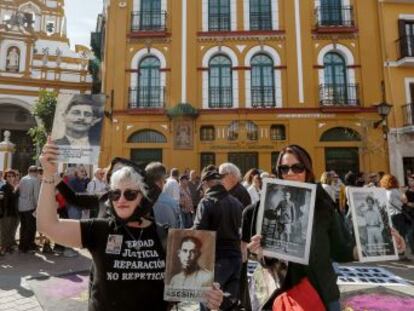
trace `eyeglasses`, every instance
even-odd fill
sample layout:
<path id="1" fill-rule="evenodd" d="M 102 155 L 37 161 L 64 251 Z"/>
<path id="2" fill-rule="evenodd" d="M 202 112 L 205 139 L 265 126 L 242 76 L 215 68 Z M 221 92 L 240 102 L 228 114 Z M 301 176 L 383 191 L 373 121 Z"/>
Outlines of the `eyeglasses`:
<path id="1" fill-rule="evenodd" d="M 142 193 L 142 192 L 138 190 L 128 189 L 122 192 L 121 190 L 117 189 L 115 190 L 110 190 L 108 193 L 108 198 L 112 201 L 117 201 L 121 198 L 122 194 L 126 200 L 129 201 L 134 201 L 136 198 L 137 200 L 138 195 Z"/>
<path id="2" fill-rule="evenodd" d="M 291 166 L 285 165 L 280 165 L 278 168 L 279 172 L 284 175 L 289 174 L 287 173 L 291 170 L 294 174 L 299 174 L 304 172 L 305 171 L 305 167 L 304 164 L 300 163 L 296 163 Z"/>

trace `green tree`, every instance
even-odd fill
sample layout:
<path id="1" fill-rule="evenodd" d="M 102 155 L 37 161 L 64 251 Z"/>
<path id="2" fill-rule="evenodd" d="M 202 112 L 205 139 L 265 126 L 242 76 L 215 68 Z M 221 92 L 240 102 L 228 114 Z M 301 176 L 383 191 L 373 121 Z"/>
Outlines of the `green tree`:
<path id="1" fill-rule="evenodd" d="M 53 121 L 57 102 L 57 92 L 43 90 L 39 92 L 39 96 L 34 106 L 33 113 L 34 117 L 39 121 L 39 124 L 29 129 L 28 133 L 31 137 L 33 141 L 34 145 L 38 146 L 38 150 L 46 143 L 47 137 L 51 133 L 53 125 Z"/>

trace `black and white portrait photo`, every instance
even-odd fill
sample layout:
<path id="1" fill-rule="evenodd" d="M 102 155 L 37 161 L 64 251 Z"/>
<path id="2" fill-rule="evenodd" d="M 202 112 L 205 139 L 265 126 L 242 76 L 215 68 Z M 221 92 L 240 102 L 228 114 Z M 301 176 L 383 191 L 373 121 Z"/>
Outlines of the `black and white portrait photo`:
<path id="1" fill-rule="evenodd" d="M 100 150 L 100 143 L 105 99 L 104 95 L 68 94 L 59 95 L 54 120 L 52 134 L 52 139 L 59 147 L 60 156 L 59 160 L 64 163 L 87 164 L 97 164 Z"/>
<path id="2" fill-rule="evenodd" d="M 213 284 L 214 276 L 215 246 L 215 232 L 198 230 L 187 230 L 169 229 L 167 249 L 167 262 L 166 269 L 164 298 L 168 301 L 194 301 L 199 302 L 203 301 L 204 291 Z"/>
<path id="3" fill-rule="evenodd" d="M 312 230 L 316 185 L 308 184 L 276 179 L 264 179 L 263 183 L 262 198 L 258 216 L 257 230 L 262 236 L 264 255 L 303 264 L 308 264 Z"/>
<path id="4" fill-rule="evenodd" d="M 361 262 L 379 261 L 388 260 L 394 260 L 398 259 L 397 249 L 390 232 L 390 224 L 391 226 L 390 216 L 387 207 L 387 201 L 386 190 L 382 188 L 350 188 L 349 195 L 349 200 L 351 208 L 354 232 L 356 239 L 359 256 Z"/>

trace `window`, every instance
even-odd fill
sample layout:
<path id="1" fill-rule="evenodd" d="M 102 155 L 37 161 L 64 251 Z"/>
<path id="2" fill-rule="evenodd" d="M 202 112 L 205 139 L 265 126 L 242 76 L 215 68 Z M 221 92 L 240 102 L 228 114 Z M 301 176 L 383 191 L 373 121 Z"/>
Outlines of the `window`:
<path id="1" fill-rule="evenodd" d="M 270 129 L 270 138 L 272 141 L 285 140 L 286 140 L 286 133 L 285 126 L 283 125 L 272 125 Z"/>
<path id="2" fill-rule="evenodd" d="M 264 54 L 258 54 L 252 58 L 251 65 L 251 87 L 252 107 L 276 107 L 275 92 L 275 87 L 273 63 L 272 59 L 268 56 Z"/>
<path id="3" fill-rule="evenodd" d="M 55 23 L 53 22 L 47 22 L 46 29 L 47 34 L 50 35 L 54 34 L 55 30 Z"/>
<path id="4" fill-rule="evenodd" d="M 208 7 L 208 23 L 209 31 L 231 31 L 231 17 L 230 0 L 209 0 Z"/>
<path id="5" fill-rule="evenodd" d="M 247 139 L 253 141 L 259 140 L 258 139 L 258 127 L 255 123 L 251 121 L 247 121 L 246 123 Z"/>
<path id="6" fill-rule="evenodd" d="M 162 134 L 156 131 L 152 130 L 141 130 L 139 131 L 134 133 L 130 135 L 127 141 L 127 143 L 166 143 L 167 141 L 166 137 Z"/>
<path id="7" fill-rule="evenodd" d="M 215 165 L 215 153 L 201 153 L 200 156 L 200 170 L 201 170 L 205 167 L 211 164 L 214 165 Z"/>
<path id="8" fill-rule="evenodd" d="M 141 0 L 141 9 L 138 13 L 139 17 L 139 30 L 159 30 L 163 24 L 163 15 L 161 11 L 161 0 Z"/>
<path id="9" fill-rule="evenodd" d="M 24 27 L 27 28 L 33 28 L 33 26 L 35 22 L 35 14 L 33 13 L 23 13 L 24 15 Z"/>
<path id="10" fill-rule="evenodd" d="M 413 57 L 414 55 L 414 21 L 400 20 L 399 21 L 399 33 L 400 37 L 399 41 L 400 49 L 400 58 L 407 57 Z"/>
<path id="11" fill-rule="evenodd" d="M 237 121 L 232 121 L 228 128 L 227 133 L 227 139 L 231 141 L 237 140 L 239 136 L 239 122 Z"/>
<path id="12" fill-rule="evenodd" d="M 250 30 L 272 30 L 272 15 L 271 0 L 250 0 Z"/>
<path id="13" fill-rule="evenodd" d="M 161 93 L 162 89 L 160 85 L 160 62 L 157 57 L 151 56 L 147 56 L 141 61 L 139 65 L 138 80 L 138 87 L 135 91 L 136 102 L 131 103 L 133 108 L 160 108 L 163 106 L 161 102 Z"/>
<path id="14" fill-rule="evenodd" d="M 361 141 L 361 137 L 359 133 L 354 130 L 350 128 L 339 127 L 335 127 L 324 132 L 321 137 L 319 141 L 332 142 L 354 141 Z"/>
<path id="15" fill-rule="evenodd" d="M 209 67 L 209 108 L 228 108 L 232 107 L 232 100 L 233 96 L 232 89 L 232 65 L 231 60 L 227 57 L 223 55 L 216 55 L 210 60 Z"/>
<path id="16" fill-rule="evenodd" d="M 320 25 L 327 26 L 331 26 L 342 25 L 343 16 L 342 7 L 342 0 L 321 0 L 320 13 L 320 19 L 319 21 Z"/>
<path id="17" fill-rule="evenodd" d="M 214 126 L 202 126 L 200 130 L 200 140 L 203 141 L 214 141 L 215 139 L 215 130 Z"/>
<path id="18" fill-rule="evenodd" d="M 329 105 L 339 104 L 342 105 L 348 104 L 349 91 L 347 83 L 347 73 L 346 64 L 344 58 L 339 54 L 335 52 L 330 52 L 325 55 L 324 60 L 324 79 L 325 83 L 322 87 L 322 104 Z"/>

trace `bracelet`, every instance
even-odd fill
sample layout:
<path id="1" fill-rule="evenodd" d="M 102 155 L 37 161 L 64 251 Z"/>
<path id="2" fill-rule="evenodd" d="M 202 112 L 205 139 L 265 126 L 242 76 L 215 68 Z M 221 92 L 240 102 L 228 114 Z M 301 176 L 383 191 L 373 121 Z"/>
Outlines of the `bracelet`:
<path id="1" fill-rule="evenodd" d="M 53 184 L 55 183 L 55 179 L 54 176 L 52 176 L 48 178 L 47 177 L 43 177 L 42 180 L 43 183 L 49 184 Z"/>

